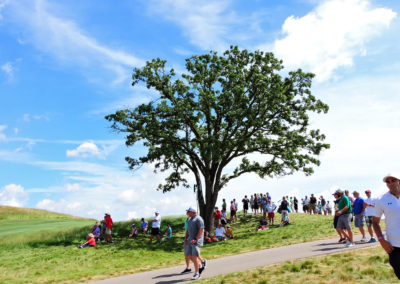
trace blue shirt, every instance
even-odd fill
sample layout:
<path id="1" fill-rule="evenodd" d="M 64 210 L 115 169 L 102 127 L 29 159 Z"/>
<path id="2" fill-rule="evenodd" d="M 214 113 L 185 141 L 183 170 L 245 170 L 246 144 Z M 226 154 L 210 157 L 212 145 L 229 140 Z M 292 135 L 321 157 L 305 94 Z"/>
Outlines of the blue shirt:
<path id="1" fill-rule="evenodd" d="M 353 211 L 355 215 L 357 215 L 361 213 L 363 209 L 364 204 L 364 200 L 362 198 L 358 197 L 354 202 L 353 207 Z"/>
<path id="2" fill-rule="evenodd" d="M 141 224 L 141 228 L 144 229 L 148 224 L 148 222 L 147 221 L 143 221 Z"/>

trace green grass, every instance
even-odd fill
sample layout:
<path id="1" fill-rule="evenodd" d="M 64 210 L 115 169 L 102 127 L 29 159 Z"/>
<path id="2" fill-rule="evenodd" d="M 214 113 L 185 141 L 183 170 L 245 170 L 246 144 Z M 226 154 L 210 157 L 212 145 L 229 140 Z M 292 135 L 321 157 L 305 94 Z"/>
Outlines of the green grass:
<path id="1" fill-rule="evenodd" d="M 90 227 L 76 227 L 63 233 L 52 231 L 44 239 L 26 239 L 16 243 L 0 243 L 0 283 L 27 283 L 81 282 L 155 269 L 176 265 L 184 263 L 182 245 L 184 216 L 179 217 L 162 217 L 162 229 L 165 230 L 167 222 L 171 223 L 174 234 L 174 239 L 164 241 L 161 245 L 149 245 L 147 238 L 128 239 L 131 222 L 117 222 L 113 230 L 114 244 L 100 244 L 97 248 L 76 249 L 77 245 L 84 241 L 84 236 L 89 232 Z M 273 227 L 269 230 L 254 232 L 248 230 L 255 228 L 260 216 L 249 215 L 245 217 L 239 215 L 239 222 L 233 224 L 235 239 L 223 242 L 207 244 L 202 248 L 202 255 L 210 259 L 250 251 L 331 237 L 337 235 L 332 227 L 332 216 L 312 216 L 301 214 L 291 214 L 292 225 L 281 228 Z M 58 223 L 53 219 L 43 226 L 51 226 Z M 37 221 L 42 218 L 38 216 Z"/>
<path id="2" fill-rule="evenodd" d="M 53 242 L 68 241 L 73 238 L 81 238 L 86 234 L 89 227 L 87 226 L 93 225 L 94 220 L 75 217 L 68 215 L 51 212 L 44 210 L 19 208 L 7 206 L 0 206 L 0 231 L 1 245 L 23 245 L 29 243 L 33 244 L 39 242 Z"/>
<path id="3" fill-rule="evenodd" d="M 398 283 L 398 280 L 388 262 L 388 257 L 381 247 L 362 249 L 349 252 L 345 252 L 324 256 L 315 257 L 304 260 L 289 261 L 283 263 L 231 274 L 223 275 L 199 281 L 199 283 L 228 283 L 232 284 L 239 283 L 286 283 L 301 284 L 305 283 L 309 284 L 324 283 L 330 284 L 337 283 L 344 283 L 348 284 L 355 283 Z"/>

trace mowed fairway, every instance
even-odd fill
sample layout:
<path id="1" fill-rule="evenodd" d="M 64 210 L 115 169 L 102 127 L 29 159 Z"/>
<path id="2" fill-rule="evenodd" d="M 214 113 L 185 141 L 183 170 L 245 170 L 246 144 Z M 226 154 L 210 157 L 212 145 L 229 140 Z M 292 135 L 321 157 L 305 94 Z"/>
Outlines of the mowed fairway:
<path id="1" fill-rule="evenodd" d="M 0 236 L 2 245 L 19 244 L 23 244 L 36 241 L 40 241 L 53 240 L 61 237 L 66 233 L 72 230 L 81 228 L 93 224 L 93 220 L 74 217 L 67 215 L 50 212 L 43 210 L 18 208 L 6 206 L 0 206 Z"/>

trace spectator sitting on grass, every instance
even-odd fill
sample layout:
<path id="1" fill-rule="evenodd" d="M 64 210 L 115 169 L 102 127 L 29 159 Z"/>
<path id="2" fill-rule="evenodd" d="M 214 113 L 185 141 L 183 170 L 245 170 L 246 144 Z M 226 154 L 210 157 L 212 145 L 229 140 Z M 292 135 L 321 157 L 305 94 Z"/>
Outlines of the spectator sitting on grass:
<path id="1" fill-rule="evenodd" d="M 259 223 L 255 229 L 249 231 L 258 231 L 262 230 L 269 229 L 268 222 L 266 219 L 267 218 L 264 218 L 260 220 Z"/>
<path id="2" fill-rule="evenodd" d="M 131 227 L 131 231 L 129 235 L 129 238 L 133 237 L 137 237 L 139 232 L 139 229 L 137 228 L 135 223 L 133 223 Z"/>
<path id="3" fill-rule="evenodd" d="M 209 232 L 208 231 L 204 231 L 204 240 L 207 244 L 208 243 L 212 241 L 209 235 Z"/>
<path id="4" fill-rule="evenodd" d="M 165 239 L 169 239 L 172 238 L 172 229 L 169 223 L 167 225 L 167 229 L 165 233 L 166 234 Z"/>
<path id="5" fill-rule="evenodd" d="M 93 234 L 96 241 L 99 241 L 100 239 L 101 232 L 100 227 L 98 222 L 96 222 L 93 227 L 92 230 L 92 234 Z"/>
<path id="6" fill-rule="evenodd" d="M 96 243 L 94 235 L 91 233 L 89 233 L 86 239 L 86 242 L 78 246 L 78 248 L 93 247 L 97 246 L 96 245 Z"/>
<path id="7" fill-rule="evenodd" d="M 218 241 L 226 240 L 225 239 L 225 228 L 220 225 L 222 224 L 218 224 L 218 226 L 217 226 L 215 235 Z"/>
<path id="8" fill-rule="evenodd" d="M 231 239 L 235 238 L 234 237 L 234 234 L 232 229 L 231 226 L 228 225 L 226 228 L 225 233 L 226 238 Z"/>
<path id="9" fill-rule="evenodd" d="M 143 236 L 147 236 L 146 235 L 148 228 L 148 223 L 143 217 L 141 220 L 141 226 L 139 231 L 143 233 Z"/>

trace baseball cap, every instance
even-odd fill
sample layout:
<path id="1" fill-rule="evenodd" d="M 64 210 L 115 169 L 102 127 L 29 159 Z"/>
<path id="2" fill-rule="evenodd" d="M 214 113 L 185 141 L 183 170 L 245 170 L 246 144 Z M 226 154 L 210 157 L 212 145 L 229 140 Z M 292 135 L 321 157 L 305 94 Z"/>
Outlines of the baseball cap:
<path id="1" fill-rule="evenodd" d="M 343 191 L 341 189 L 337 189 L 332 195 L 341 194 L 343 194 Z"/>
<path id="2" fill-rule="evenodd" d="M 395 174 L 390 173 L 388 174 L 383 178 L 383 182 L 386 182 L 386 179 L 390 177 L 395 178 L 399 180 L 400 180 L 400 175 L 399 173 L 395 173 Z"/>
<path id="3" fill-rule="evenodd" d="M 154 212 L 157 214 L 161 213 L 157 210 Z"/>
<path id="4" fill-rule="evenodd" d="M 371 190 L 368 189 L 364 192 L 367 193 L 371 193 Z"/>
<path id="5" fill-rule="evenodd" d="M 193 212 L 196 213 L 197 212 L 194 208 L 190 207 L 185 211 L 189 212 Z"/>
<path id="6" fill-rule="evenodd" d="M 107 212 L 104 214 L 110 216 L 110 213 Z"/>

